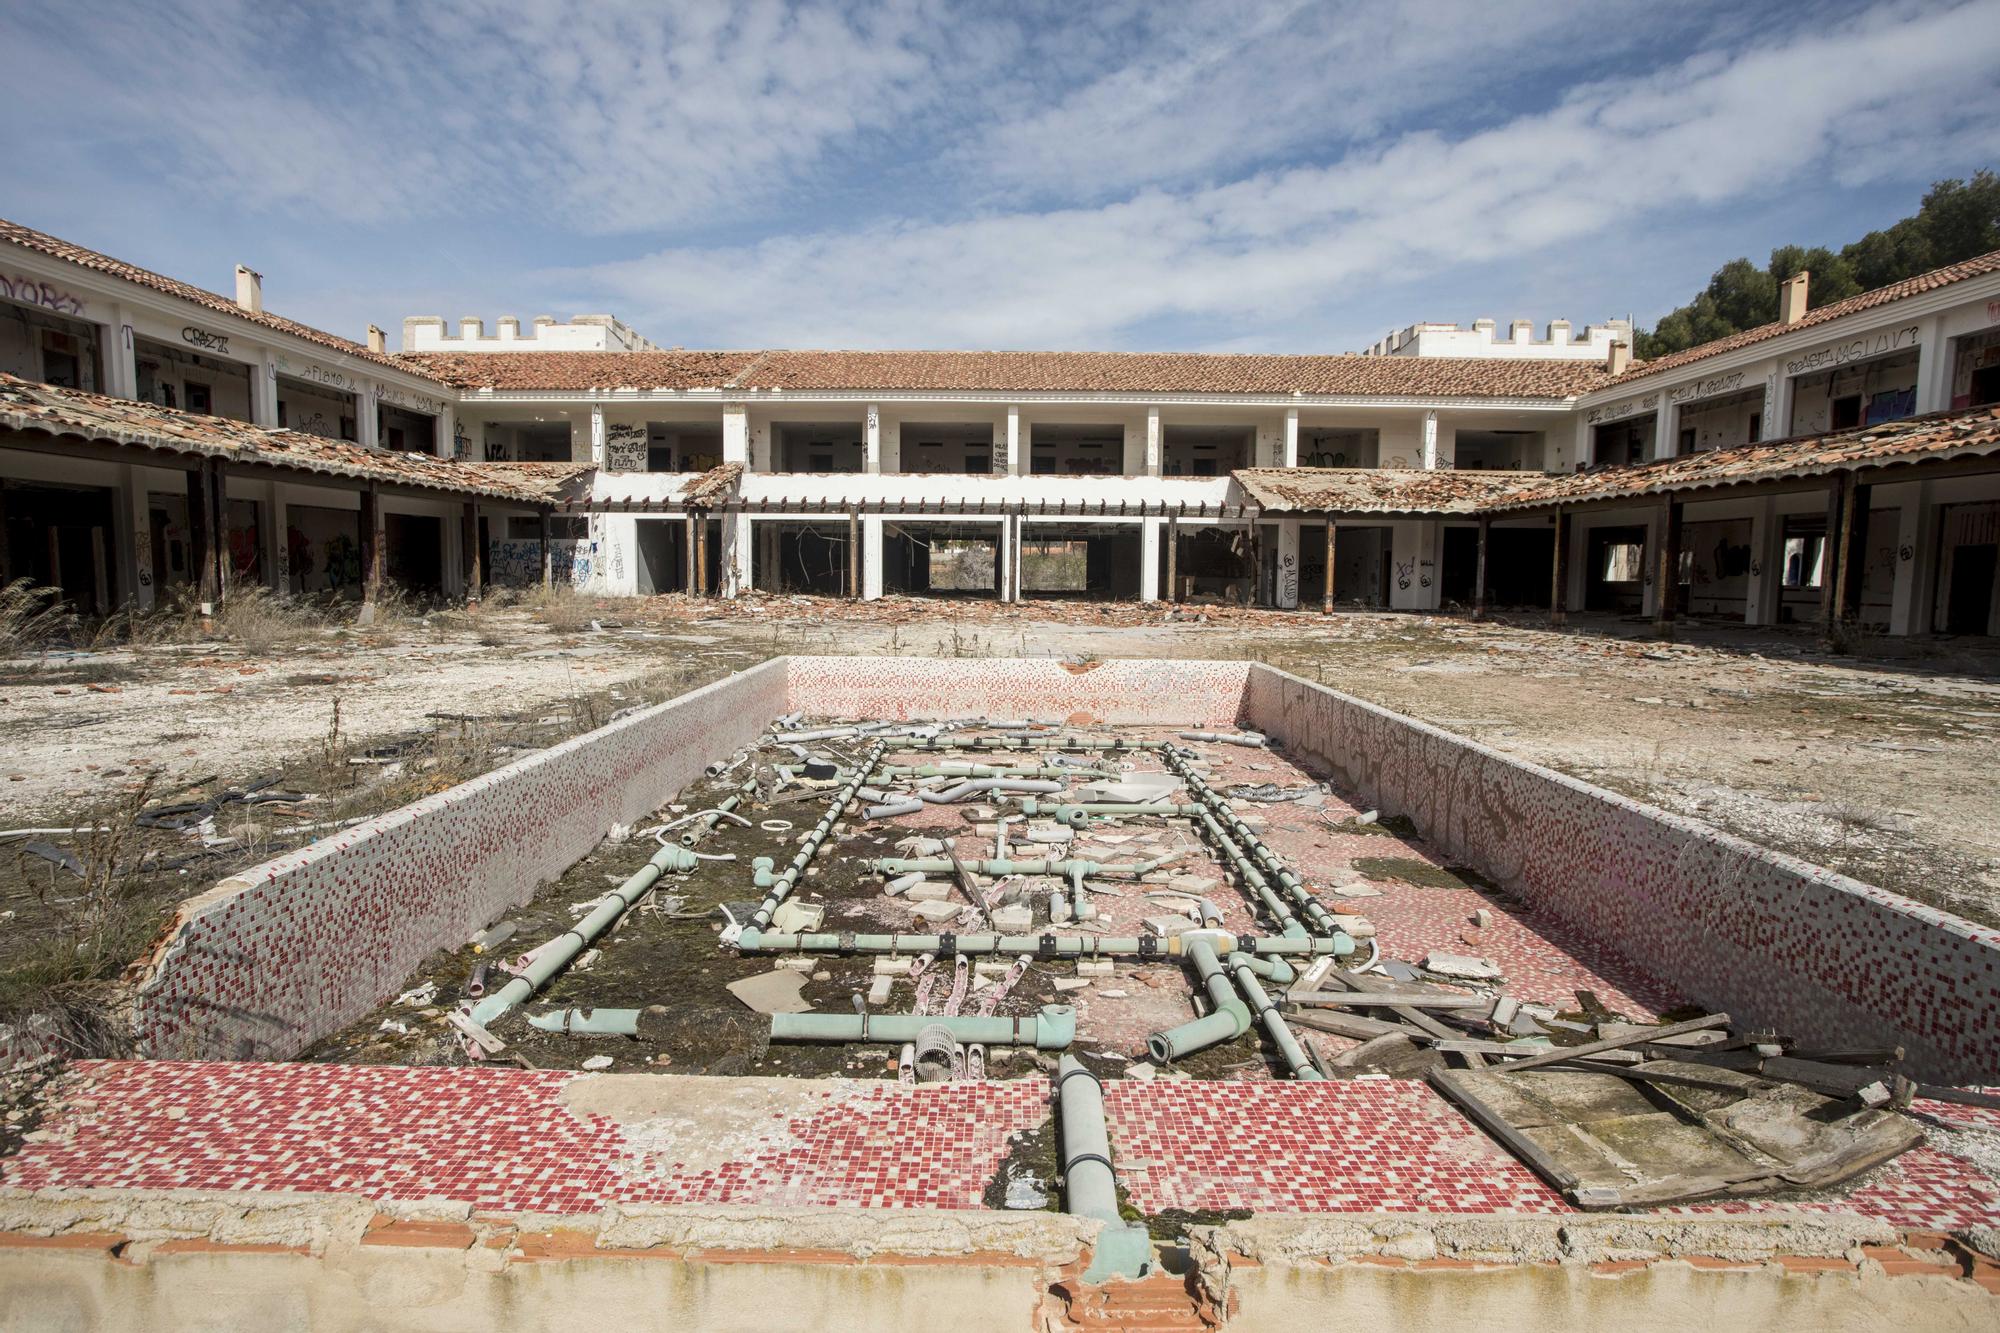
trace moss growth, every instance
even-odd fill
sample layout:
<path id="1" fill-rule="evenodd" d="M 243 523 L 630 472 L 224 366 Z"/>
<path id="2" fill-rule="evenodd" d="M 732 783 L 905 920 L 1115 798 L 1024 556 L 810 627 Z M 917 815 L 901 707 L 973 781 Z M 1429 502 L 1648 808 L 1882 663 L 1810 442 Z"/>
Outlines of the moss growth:
<path id="1" fill-rule="evenodd" d="M 1469 888 L 1467 880 L 1453 871 L 1413 857 L 1364 857 L 1353 861 L 1354 870 L 1371 879 L 1397 881 L 1423 887 L 1450 888 Z"/>

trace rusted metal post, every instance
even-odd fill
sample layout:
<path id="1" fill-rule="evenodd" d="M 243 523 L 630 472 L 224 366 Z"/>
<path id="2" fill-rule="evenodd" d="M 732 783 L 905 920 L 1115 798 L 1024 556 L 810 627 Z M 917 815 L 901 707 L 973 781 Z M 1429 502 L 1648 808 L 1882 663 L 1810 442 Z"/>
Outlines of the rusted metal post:
<path id="1" fill-rule="evenodd" d="M 360 493 L 360 521 L 363 588 L 363 607 L 371 607 L 378 602 L 382 589 L 384 574 L 384 525 L 378 489 L 372 484 Z"/>
<path id="2" fill-rule="evenodd" d="M 1334 610 L 1337 589 L 1336 542 L 1336 523 L 1333 515 L 1329 513 L 1325 516 L 1324 551 L 1324 572 L 1322 606 L 1322 615 L 1331 615 Z"/>
<path id="3" fill-rule="evenodd" d="M 1554 518 L 1550 612 L 1551 625 L 1555 627 L 1565 626 L 1567 617 L 1566 604 L 1568 579 L 1568 559 L 1570 539 L 1570 516 L 1558 508 Z"/>
<path id="4" fill-rule="evenodd" d="M 1655 629 L 1660 639 L 1673 639 L 1678 606 L 1682 518 L 1682 504 L 1669 498 L 1662 507 L 1655 588 Z"/>
<path id="5" fill-rule="evenodd" d="M 538 537 L 542 584 L 545 593 L 553 589 L 553 562 L 551 544 L 551 516 L 547 508 L 538 512 Z"/>
<path id="6" fill-rule="evenodd" d="M 1490 518 L 1483 515 L 1478 519 L 1477 536 L 1477 551 L 1472 619 L 1482 620 L 1486 614 L 1488 597 L 1487 588 L 1489 542 L 1490 538 Z"/>
<path id="7" fill-rule="evenodd" d="M 484 578 L 483 563 L 483 552 L 479 538 L 479 506 L 477 501 L 466 501 L 463 506 L 461 539 L 466 601 L 468 605 L 476 605 L 481 599 Z"/>

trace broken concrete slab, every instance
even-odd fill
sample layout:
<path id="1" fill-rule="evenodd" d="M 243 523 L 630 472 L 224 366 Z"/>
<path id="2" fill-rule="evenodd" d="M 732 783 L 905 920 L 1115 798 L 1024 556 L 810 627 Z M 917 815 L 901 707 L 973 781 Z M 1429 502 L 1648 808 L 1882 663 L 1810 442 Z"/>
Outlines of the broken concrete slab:
<path id="1" fill-rule="evenodd" d="M 1500 967 L 1491 960 L 1441 951 L 1433 951 L 1426 956 L 1422 966 L 1424 971 L 1437 975 L 1473 980 L 1498 980 L 1504 975 Z"/>
<path id="2" fill-rule="evenodd" d="M 729 983 L 726 988 L 741 1002 L 756 1012 L 767 1014 L 808 1012 L 811 1007 L 800 996 L 808 978 L 798 971 L 780 968 Z"/>
<path id="3" fill-rule="evenodd" d="M 772 911 L 771 920 L 772 929 L 778 933 L 791 934 L 809 933 L 819 931 L 824 921 L 825 910 L 823 906 L 787 900 Z"/>

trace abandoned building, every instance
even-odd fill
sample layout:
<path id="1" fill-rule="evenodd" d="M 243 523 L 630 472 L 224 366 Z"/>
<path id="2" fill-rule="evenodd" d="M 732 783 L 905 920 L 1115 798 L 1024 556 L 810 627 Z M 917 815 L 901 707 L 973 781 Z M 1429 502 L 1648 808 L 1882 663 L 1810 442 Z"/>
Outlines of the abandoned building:
<path id="1" fill-rule="evenodd" d="M 609 315 L 521 323 L 406 319 L 400 354 L 371 326 L 365 346 L 266 312 L 260 275 L 239 267 L 232 298 L 137 268 L 13 223 L 0 223 L 0 481 L 6 536 L 0 573 L 57 586 L 82 610 L 149 604 L 165 586 L 248 579 L 279 589 L 365 593 L 372 577 L 451 597 L 490 581 L 558 580 L 610 595 L 743 591 L 1232 601 L 1284 608 L 1501 606 L 1769 624 L 1846 622 L 1894 635 L 1991 634 L 2000 623 L 2000 426 L 2000 253 L 1807 311 L 1805 274 L 1786 284 L 1780 321 L 1649 363 L 1630 363 L 1624 324 L 1572 330 L 1415 325 L 1361 356 L 661 350 Z"/>

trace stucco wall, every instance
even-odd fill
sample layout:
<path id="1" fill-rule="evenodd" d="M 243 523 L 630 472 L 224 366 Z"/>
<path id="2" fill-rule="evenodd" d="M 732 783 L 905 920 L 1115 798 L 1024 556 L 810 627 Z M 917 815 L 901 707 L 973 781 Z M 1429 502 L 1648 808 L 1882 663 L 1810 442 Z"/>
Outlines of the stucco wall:
<path id="1" fill-rule="evenodd" d="M 754 738 L 784 703 L 785 665 L 772 661 L 615 722 L 229 879 L 184 905 L 148 967 L 136 999 L 135 1026 L 142 1053 L 157 1058 L 287 1059 L 396 992 L 424 956 L 436 948 L 455 947 L 587 853 L 615 823 L 632 824 L 668 800 L 709 762 Z"/>
<path id="2" fill-rule="evenodd" d="M 1290 751 L 1322 766 L 1367 801 L 1412 819 L 1422 835 L 1452 861 L 1472 867 L 1706 1006 L 1727 1010 L 1741 1027 L 1771 1027 L 1815 1043 L 1855 1046 L 1901 1044 L 1918 1076 L 1955 1083 L 2000 1081 L 2000 933 L 1575 780 L 1260 664 L 1251 668 L 1246 708 L 1250 724 L 1281 738 Z"/>

